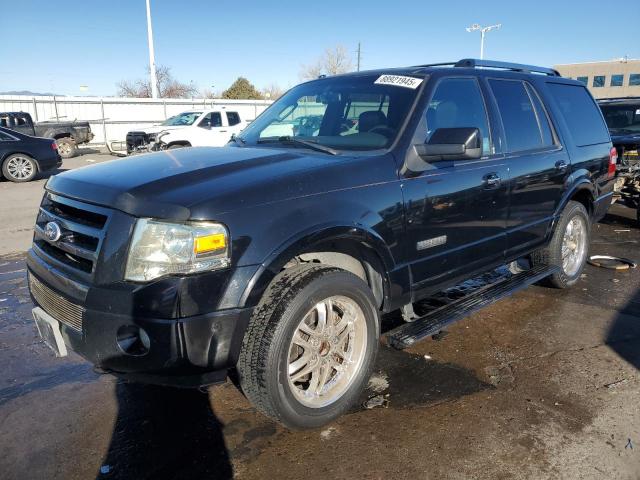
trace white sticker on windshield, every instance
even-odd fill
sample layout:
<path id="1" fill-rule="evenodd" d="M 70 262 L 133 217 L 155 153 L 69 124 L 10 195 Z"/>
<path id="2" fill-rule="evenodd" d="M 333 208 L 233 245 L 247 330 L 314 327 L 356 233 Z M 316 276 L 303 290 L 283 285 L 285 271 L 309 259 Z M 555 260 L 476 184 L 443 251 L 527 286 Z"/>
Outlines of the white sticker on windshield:
<path id="1" fill-rule="evenodd" d="M 637 109 L 635 113 L 635 115 L 640 115 L 640 109 Z"/>
<path id="2" fill-rule="evenodd" d="M 413 89 L 415 89 L 422 83 L 422 79 L 407 76 L 393 75 L 382 75 L 373 83 L 377 84 L 388 85 L 393 85 Z"/>

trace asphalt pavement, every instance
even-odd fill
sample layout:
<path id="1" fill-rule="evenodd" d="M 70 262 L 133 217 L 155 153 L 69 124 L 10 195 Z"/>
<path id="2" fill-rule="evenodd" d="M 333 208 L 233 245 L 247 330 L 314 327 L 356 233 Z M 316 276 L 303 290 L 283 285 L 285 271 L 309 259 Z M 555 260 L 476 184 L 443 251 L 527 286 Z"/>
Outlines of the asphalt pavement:
<path id="1" fill-rule="evenodd" d="M 0 366 L 0 477 L 4 479 L 125 479 L 267 478 L 556 479 L 640 479 L 640 269 L 617 271 L 588 266 L 578 285 L 564 292 L 535 285 L 454 325 L 437 340 L 428 339 L 400 353 L 382 345 L 374 377 L 358 405 L 330 426 L 312 431 L 290 432 L 258 414 L 231 382 L 201 391 L 172 389 L 127 383 L 97 372 L 75 353 L 58 360 L 39 339 L 31 317 L 24 259 L 43 184 L 43 180 L 25 186 L 0 182 Z M 604 221 L 594 227 L 591 254 L 623 255 L 640 261 L 640 230 L 630 210 L 615 205 Z M 65 163 L 63 168 L 109 160 L 106 156 L 91 153 Z M 378 394 L 385 401 L 366 403 Z"/>

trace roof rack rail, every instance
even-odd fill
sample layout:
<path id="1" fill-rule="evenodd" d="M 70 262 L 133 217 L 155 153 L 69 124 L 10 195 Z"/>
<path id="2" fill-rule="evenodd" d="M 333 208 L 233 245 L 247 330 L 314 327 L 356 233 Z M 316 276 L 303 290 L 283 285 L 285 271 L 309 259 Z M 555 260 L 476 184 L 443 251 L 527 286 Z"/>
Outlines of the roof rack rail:
<path id="1" fill-rule="evenodd" d="M 553 76 L 561 76 L 559 72 L 554 69 L 529 65 L 506 62 L 498 61 L 474 59 L 462 59 L 454 64 L 455 67 L 472 68 L 491 68 L 508 70 L 529 73 L 538 73 Z"/>

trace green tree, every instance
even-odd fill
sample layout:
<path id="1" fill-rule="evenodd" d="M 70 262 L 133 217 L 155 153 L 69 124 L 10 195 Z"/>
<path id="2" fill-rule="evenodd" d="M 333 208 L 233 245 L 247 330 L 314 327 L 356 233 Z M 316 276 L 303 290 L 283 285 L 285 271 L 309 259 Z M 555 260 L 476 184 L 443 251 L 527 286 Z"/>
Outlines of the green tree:
<path id="1" fill-rule="evenodd" d="M 263 99 L 262 95 L 245 77 L 239 77 L 229 88 L 222 93 L 222 99 Z"/>

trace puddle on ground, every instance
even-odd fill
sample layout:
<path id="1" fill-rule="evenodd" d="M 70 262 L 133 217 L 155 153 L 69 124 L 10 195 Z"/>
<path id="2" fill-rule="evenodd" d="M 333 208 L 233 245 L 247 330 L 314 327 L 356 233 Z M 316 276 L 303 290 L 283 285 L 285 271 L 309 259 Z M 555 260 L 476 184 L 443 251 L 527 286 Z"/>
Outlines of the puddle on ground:
<path id="1" fill-rule="evenodd" d="M 377 395 L 382 395 L 388 402 L 388 408 L 397 409 L 423 407 L 433 405 L 484 390 L 493 386 L 478 379 L 473 372 L 453 364 L 440 363 L 424 357 L 403 351 L 399 351 L 385 345 L 381 345 L 379 351 L 372 379 L 353 411 L 360 411 L 366 401 Z"/>

